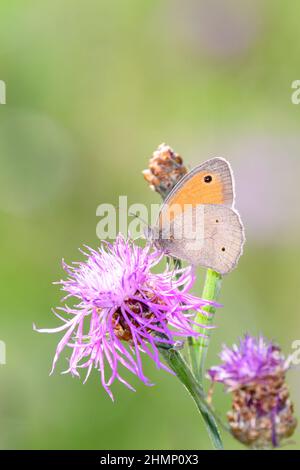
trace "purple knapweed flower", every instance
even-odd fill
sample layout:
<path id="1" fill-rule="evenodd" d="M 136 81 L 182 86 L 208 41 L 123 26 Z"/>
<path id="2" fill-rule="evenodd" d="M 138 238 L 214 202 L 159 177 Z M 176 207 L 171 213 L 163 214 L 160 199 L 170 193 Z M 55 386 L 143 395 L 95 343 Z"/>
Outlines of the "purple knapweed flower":
<path id="1" fill-rule="evenodd" d="M 246 384 L 250 383 L 254 380 L 256 381 L 264 380 L 266 376 L 275 375 L 279 372 L 286 369 L 284 356 L 280 353 L 280 348 L 272 342 L 268 342 L 261 336 L 256 338 L 246 334 L 240 341 L 239 345 L 233 345 L 232 349 L 224 345 L 220 357 L 223 362 L 221 365 L 213 367 L 208 370 L 208 374 L 212 381 L 223 383 L 229 391 L 237 389 Z"/>
<path id="2" fill-rule="evenodd" d="M 63 262 L 63 267 L 68 275 L 67 279 L 59 281 L 62 290 L 67 293 L 63 300 L 74 298 L 78 302 L 71 306 L 66 305 L 57 309 L 63 312 L 63 316 L 54 311 L 63 324 L 57 328 L 37 330 L 46 333 L 54 333 L 65 332 L 57 347 L 53 363 L 52 372 L 63 349 L 67 347 L 71 350 L 68 370 L 72 375 L 79 376 L 79 368 L 87 369 L 86 380 L 94 366 L 100 372 L 102 384 L 112 399 L 111 386 L 116 378 L 129 388 L 134 390 L 131 386 L 121 375 L 122 366 L 134 374 L 147 385 L 151 385 L 143 370 L 141 353 L 146 353 L 155 363 L 157 367 L 172 372 L 161 361 L 159 354 L 158 343 L 173 347 L 180 338 L 199 335 L 193 328 L 195 315 L 188 310 L 200 312 L 204 315 L 210 315 L 201 309 L 211 303 L 188 293 L 194 282 L 194 274 L 190 267 L 175 270 L 167 268 L 160 274 L 153 273 L 151 269 L 160 262 L 163 256 L 160 252 L 148 246 L 141 248 L 119 234 L 114 244 L 103 243 L 98 250 L 87 248 L 85 261 L 68 265 Z"/>
<path id="3" fill-rule="evenodd" d="M 208 376 L 212 382 L 223 383 L 227 392 L 232 392 L 232 409 L 227 415 L 232 434 L 241 442 L 252 447 L 265 448 L 278 446 L 281 440 L 292 435 L 296 427 L 297 422 L 293 414 L 293 406 L 289 397 L 289 391 L 285 379 L 285 375 L 288 368 L 287 362 L 281 352 L 279 346 L 272 342 L 267 341 L 263 336 L 256 338 L 246 334 L 238 346 L 234 345 L 232 349 L 224 345 L 220 357 L 223 363 L 208 370 Z"/>

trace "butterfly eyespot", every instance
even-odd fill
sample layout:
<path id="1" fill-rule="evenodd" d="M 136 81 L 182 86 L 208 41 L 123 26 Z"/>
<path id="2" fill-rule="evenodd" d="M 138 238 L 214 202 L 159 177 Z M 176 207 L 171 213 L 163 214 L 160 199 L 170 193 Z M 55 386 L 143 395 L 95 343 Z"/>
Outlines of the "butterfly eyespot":
<path id="1" fill-rule="evenodd" d="M 206 183 L 210 183 L 212 180 L 212 176 L 210 175 L 208 175 L 204 177 L 204 182 Z"/>
<path id="2" fill-rule="evenodd" d="M 222 251 L 225 252 L 225 247 L 222 247 Z"/>

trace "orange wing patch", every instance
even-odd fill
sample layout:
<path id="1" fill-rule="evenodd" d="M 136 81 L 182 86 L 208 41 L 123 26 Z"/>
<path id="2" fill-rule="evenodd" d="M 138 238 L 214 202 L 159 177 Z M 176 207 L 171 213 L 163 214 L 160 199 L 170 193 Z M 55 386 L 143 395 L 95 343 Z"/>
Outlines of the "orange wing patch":
<path id="1" fill-rule="evenodd" d="M 160 215 L 160 222 L 161 226 L 167 221 L 171 221 L 178 215 L 182 214 L 184 211 L 184 206 L 187 205 L 194 207 L 200 204 L 224 204 L 225 199 L 224 192 L 224 187 L 221 178 L 215 172 L 204 171 L 194 175 L 175 193 L 167 203 Z"/>

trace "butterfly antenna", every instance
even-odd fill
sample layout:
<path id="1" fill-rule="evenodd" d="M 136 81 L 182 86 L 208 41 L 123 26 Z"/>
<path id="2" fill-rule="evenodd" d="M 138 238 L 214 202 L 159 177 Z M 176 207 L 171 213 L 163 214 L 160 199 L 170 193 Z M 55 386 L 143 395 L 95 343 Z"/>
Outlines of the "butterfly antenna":
<path id="1" fill-rule="evenodd" d="M 141 217 L 138 214 L 134 213 L 128 212 L 129 217 L 130 216 L 138 219 L 146 225 L 149 226 L 147 222 Z"/>
<path id="2" fill-rule="evenodd" d="M 149 242 L 150 240 L 148 234 L 149 232 L 150 234 L 150 226 L 147 221 L 146 221 L 140 216 L 136 213 L 128 212 L 128 215 L 135 218 L 139 219 L 147 228 L 147 233 L 144 229 L 144 236 L 141 235 L 141 236 L 137 238 L 141 238 L 145 239 Z"/>

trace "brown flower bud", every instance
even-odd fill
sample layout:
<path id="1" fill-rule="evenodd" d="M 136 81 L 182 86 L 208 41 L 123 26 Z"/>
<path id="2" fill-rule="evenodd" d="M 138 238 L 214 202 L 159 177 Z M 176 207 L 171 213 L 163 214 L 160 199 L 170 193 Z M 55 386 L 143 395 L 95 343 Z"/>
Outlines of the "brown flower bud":
<path id="1" fill-rule="evenodd" d="M 261 383 L 256 383 L 248 384 L 232 392 L 233 399 L 231 411 L 227 413 L 227 416 L 231 431 L 235 438 L 247 446 L 254 448 L 268 448 L 271 446 L 277 446 L 283 439 L 291 436 L 296 428 L 297 421 L 293 413 L 293 406 L 289 397 L 289 392 L 285 380 L 284 372 L 279 372 L 278 376 L 270 376 Z"/>
<path id="2" fill-rule="evenodd" d="M 153 154 L 149 161 L 149 165 L 148 169 L 144 170 L 143 173 L 145 179 L 149 184 L 151 189 L 157 191 L 164 199 L 167 195 L 181 178 L 187 173 L 187 169 L 184 165 L 181 157 L 173 151 L 171 147 L 163 143 L 162 143 Z"/>

